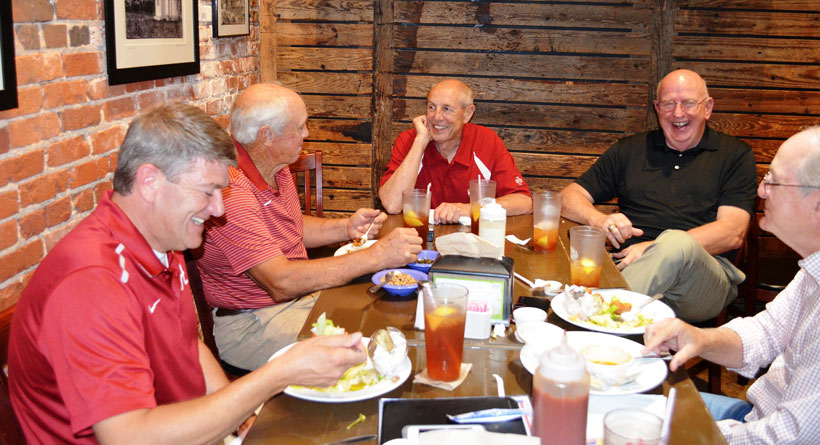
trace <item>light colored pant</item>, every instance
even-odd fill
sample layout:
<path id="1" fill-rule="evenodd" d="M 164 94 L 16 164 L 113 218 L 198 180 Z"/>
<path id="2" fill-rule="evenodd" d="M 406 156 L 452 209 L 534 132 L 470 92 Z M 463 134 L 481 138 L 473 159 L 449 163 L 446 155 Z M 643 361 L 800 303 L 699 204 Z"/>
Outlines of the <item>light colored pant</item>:
<path id="1" fill-rule="evenodd" d="M 737 285 L 745 279 L 745 275 L 725 258 L 712 256 L 688 233 L 678 230 L 665 230 L 640 258 L 632 263 L 623 270 L 623 275 L 633 291 L 649 295 L 664 293 L 663 301 L 673 309 L 677 317 L 689 322 L 698 322 L 716 317 L 722 310 L 737 297 Z"/>
<path id="2" fill-rule="evenodd" d="M 248 370 L 254 370 L 266 363 L 273 353 L 290 344 L 296 342 L 298 334 L 303 326 L 318 297 L 319 291 L 297 299 L 249 312 L 226 316 L 216 317 L 214 308 L 214 335 L 220 355 L 220 359 L 236 367 Z"/>

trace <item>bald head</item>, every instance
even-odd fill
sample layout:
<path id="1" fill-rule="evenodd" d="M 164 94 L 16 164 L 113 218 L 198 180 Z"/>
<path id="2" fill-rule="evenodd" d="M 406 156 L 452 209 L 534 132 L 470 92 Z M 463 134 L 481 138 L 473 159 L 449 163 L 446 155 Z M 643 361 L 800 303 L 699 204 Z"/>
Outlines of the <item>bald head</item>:
<path id="1" fill-rule="evenodd" d="M 794 135 L 782 144 L 776 155 L 778 159 L 778 166 L 794 171 L 794 176 L 796 183 L 802 185 L 820 187 L 820 126 L 815 126 L 804 130 Z M 802 189 L 806 193 L 812 192 L 812 189 Z"/>
<path id="2" fill-rule="evenodd" d="M 250 144 L 256 140 L 260 128 L 266 125 L 277 135 L 281 135 L 288 123 L 291 116 L 301 109 L 305 108 L 304 102 L 298 94 L 292 90 L 277 83 L 258 83 L 248 88 L 239 95 L 233 107 L 231 114 L 231 125 L 233 137 L 242 144 Z"/>
<path id="3" fill-rule="evenodd" d="M 473 104 L 473 90 L 468 86 L 462 82 L 456 79 L 447 79 L 435 84 L 429 91 L 427 96 L 428 100 L 434 94 L 445 94 L 452 95 L 463 108 L 466 108 Z"/>
<path id="4" fill-rule="evenodd" d="M 695 90 L 700 95 L 704 97 L 708 97 L 708 91 L 706 83 L 701 76 L 693 71 L 684 69 L 680 69 L 671 72 L 664 77 L 658 85 L 655 97 L 660 98 L 662 89 L 670 89 L 682 85 L 686 85 Z"/>

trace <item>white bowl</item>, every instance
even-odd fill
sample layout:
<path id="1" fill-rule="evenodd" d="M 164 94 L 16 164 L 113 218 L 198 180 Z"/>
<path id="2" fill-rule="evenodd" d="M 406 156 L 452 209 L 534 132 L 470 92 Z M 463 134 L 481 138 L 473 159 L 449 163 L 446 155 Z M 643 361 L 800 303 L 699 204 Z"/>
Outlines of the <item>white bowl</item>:
<path id="1" fill-rule="evenodd" d="M 587 369 L 591 375 L 599 378 L 611 384 L 617 384 L 618 381 L 628 376 L 633 364 L 632 355 L 628 352 L 615 345 L 605 344 L 584 346 L 579 352 L 585 358 L 587 365 Z"/>
<path id="2" fill-rule="evenodd" d="M 513 311 L 513 317 L 516 325 L 522 325 L 527 323 L 536 322 L 541 322 L 545 321 L 547 317 L 547 313 L 543 310 L 538 308 L 530 307 L 519 307 Z"/>
<path id="3" fill-rule="evenodd" d="M 531 322 L 516 326 L 517 334 L 526 345 L 532 346 L 538 350 L 544 351 L 560 344 L 564 330 L 552 324 L 545 322 Z"/>

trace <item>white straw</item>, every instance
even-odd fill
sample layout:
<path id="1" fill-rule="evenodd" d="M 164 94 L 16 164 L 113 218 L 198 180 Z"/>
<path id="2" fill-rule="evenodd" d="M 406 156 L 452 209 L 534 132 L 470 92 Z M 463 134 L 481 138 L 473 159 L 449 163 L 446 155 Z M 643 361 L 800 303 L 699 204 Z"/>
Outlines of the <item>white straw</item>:
<path id="1" fill-rule="evenodd" d="M 672 387 L 669 391 L 667 398 L 667 401 L 665 409 L 665 413 L 662 425 L 661 436 L 663 439 L 664 437 L 668 438 L 670 430 L 671 421 L 674 410 L 676 399 L 676 388 Z"/>

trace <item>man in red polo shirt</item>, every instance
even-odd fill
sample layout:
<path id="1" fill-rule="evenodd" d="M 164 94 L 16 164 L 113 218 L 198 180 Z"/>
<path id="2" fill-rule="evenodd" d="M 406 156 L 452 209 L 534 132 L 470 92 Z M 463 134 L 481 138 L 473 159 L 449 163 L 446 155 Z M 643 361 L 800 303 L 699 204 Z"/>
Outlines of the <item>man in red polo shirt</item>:
<path id="1" fill-rule="evenodd" d="M 431 185 L 431 204 L 437 223 L 455 223 L 461 216 L 470 215 L 468 190 L 470 180 L 479 177 L 497 182 L 497 202 L 505 208 L 508 216 L 532 213 L 532 201 L 529 189 L 517 168 L 512 157 L 497 134 L 486 127 L 468 123 L 474 114 L 475 108 L 472 89 L 458 80 L 448 79 L 434 85 L 427 94 L 427 113 L 412 120 L 415 127 L 400 134 L 393 147 L 390 161 L 380 183 L 379 196 L 385 209 L 390 213 L 399 213 L 402 209 L 402 192 L 413 188 L 424 189 Z"/>
<path id="2" fill-rule="evenodd" d="M 249 417 L 257 406 L 291 384 L 325 385 L 334 383 L 348 367 L 365 359 L 358 334 L 314 339 L 298 344 L 256 372 L 230 384 L 210 351 L 197 336 L 197 322 L 181 250 L 197 247 L 202 242 L 203 221 L 224 212 L 221 190 L 228 183 L 227 164 L 235 164 L 236 155 L 231 140 L 221 127 L 198 108 L 178 104 L 158 108 L 134 119 L 119 151 L 113 191 L 106 192 L 96 209 L 52 249 L 31 278 L 16 308 L 9 345 L 9 377 L 11 401 L 29 443 L 212 443 L 223 439 Z"/>
<path id="3" fill-rule="evenodd" d="M 421 250 L 421 240 L 414 229 L 398 228 L 383 237 L 369 248 L 337 257 L 308 260 L 306 249 L 358 238 L 374 223 L 370 235 L 376 234 L 387 216 L 374 209 L 360 209 L 348 218 L 319 218 L 302 214 L 298 196 L 288 166 L 298 158 L 304 138 L 308 137 L 306 108 L 302 99 L 293 91 L 277 84 L 256 84 L 243 91 L 236 100 L 231 115 L 231 126 L 238 154 L 238 167 L 229 168 L 230 186 L 224 190 L 225 215 L 207 222 L 205 240 L 200 250 L 194 254 L 208 303 L 214 308 L 214 334 L 221 360 L 240 369 L 255 369 L 265 363 L 272 353 L 295 340 L 315 301 L 315 291 L 345 284 L 360 276 L 387 268 L 400 267 L 414 261 Z"/>

